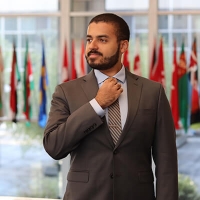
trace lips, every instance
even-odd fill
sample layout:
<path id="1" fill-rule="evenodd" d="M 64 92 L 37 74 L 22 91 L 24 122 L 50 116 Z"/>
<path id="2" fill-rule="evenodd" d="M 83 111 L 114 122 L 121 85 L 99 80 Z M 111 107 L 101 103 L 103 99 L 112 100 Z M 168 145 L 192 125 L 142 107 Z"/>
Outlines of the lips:
<path id="1" fill-rule="evenodd" d="M 101 55 L 98 55 L 100 54 L 95 53 L 91 53 L 87 56 L 91 58 L 95 58 Z"/>

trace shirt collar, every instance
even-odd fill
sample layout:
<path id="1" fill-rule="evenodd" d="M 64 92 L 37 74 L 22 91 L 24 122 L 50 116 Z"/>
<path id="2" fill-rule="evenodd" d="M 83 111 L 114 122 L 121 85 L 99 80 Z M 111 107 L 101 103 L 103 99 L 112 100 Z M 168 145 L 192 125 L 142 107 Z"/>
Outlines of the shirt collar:
<path id="1" fill-rule="evenodd" d="M 94 69 L 94 73 L 96 77 L 98 84 L 101 84 L 104 80 L 108 78 L 108 76 L 99 71 L 100 70 Z M 125 81 L 125 68 L 123 65 L 121 69 L 117 74 L 116 73 L 113 77 L 117 79 L 122 83 L 126 82 Z"/>

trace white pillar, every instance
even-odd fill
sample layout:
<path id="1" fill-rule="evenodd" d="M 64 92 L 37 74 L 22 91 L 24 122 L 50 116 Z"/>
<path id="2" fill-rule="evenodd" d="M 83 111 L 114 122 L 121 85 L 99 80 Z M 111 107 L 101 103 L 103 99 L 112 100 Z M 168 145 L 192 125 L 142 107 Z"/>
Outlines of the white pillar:
<path id="1" fill-rule="evenodd" d="M 59 62 L 60 60 L 59 66 L 59 70 L 58 75 L 59 75 L 58 79 L 61 84 L 62 81 L 62 71 L 63 53 L 64 45 L 65 41 L 67 42 L 68 54 L 70 51 L 69 52 L 70 40 L 70 35 L 71 31 L 70 21 L 70 0 L 60 0 L 60 14 L 61 12 L 60 21 L 60 40 L 60 45 L 59 53 L 60 57 Z M 69 64 L 70 66 L 70 59 L 68 59 Z"/>
<path id="2" fill-rule="evenodd" d="M 60 48 L 59 52 L 60 51 L 59 55 L 60 55 L 59 71 L 58 75 L 59 75 L 58 79 L 61 84 L 62 81 L 62 72 L 63 52 L 65 40 L 67 43 L 68 52 L 69 52 L 70 36 L 71 31 L 70 28 L 70 2 L 72 1 L 68 0 L 60 0 L 60 10 L 61 14 L 60 19 Z M 69 165 L 70 156 L 65 157 L 67 158 L 62 159 L 59 163 L 60 163 L 59 182 L 59 195 L 62 199 L 63 198 L 65 190 L 66 190 L 67 179 L 67 175 L 69 170 L 70 163 Z"/>

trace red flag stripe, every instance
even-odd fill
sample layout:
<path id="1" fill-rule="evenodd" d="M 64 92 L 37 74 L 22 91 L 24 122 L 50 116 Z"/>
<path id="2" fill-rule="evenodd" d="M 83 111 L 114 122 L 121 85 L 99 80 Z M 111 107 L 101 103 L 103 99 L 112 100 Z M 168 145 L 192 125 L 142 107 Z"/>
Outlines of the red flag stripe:
<path id="1" fill-rule="evenodd" d="M 65 82 L 69 81 L 69 76 L 68 61 L 67 46 L 66 41 L 64 45 L 63 59 L 62 74 L 62 81 Z"/>
<path id="2" fill-rule="evenodd" d="M 76 69 L 75 62 L 75 44 L 73 39 L 72 41 L 72 62 L 71 67 L 72 65 L 71 72 L 71 80 L 78 78 L 77 77 Z"/>
<path id="3" fill-rule="evenodd" d="M 128 60 L 129 53 L 128 49 L 127 49 L 124 54 L 123 59 L 123 65 L 130 70 L 130 66 L 129 59 Z"/>
<path id="4" fill-rule="evenodd" d="M 176 129 L 178 129 L 180 128 L 179 123 L 179 110 L 178 101 L 179 103 L 178 96 L 178 69 L 176 49 L 176 41 L 174 41 L 174 45 L 173 58 L 173 63 L 172 80 L 171 93 L 171 97 L 170 101 L 172 113 L 175 126 Z"/>

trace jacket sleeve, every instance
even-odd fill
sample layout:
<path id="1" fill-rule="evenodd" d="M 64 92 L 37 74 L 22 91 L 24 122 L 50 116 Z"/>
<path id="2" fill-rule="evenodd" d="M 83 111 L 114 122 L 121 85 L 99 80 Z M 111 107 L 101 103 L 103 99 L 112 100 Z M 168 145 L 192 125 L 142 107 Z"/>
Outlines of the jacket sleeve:
<path id="1" fill-rule="evenodd" d="M 71 113 L 67 99 L 63 91 L 63 89 L 59 84 L 55 90 L 51 103 L 51 106 L 47 123 L 44 133 L 43 144 L 45 149 L 50 156 L 55 159 L 61 159 L 65 157 L 79 145 L 82 139 L 91 133 L 103 123 L 101 119 L 96 113 L 92 107 L 89 102 L 86 103 Z"/>
<path id="2" fill-rule="evenodd" d="M 173 119 L 171 113 L 171 109 L 164 90 L 161 85 L 158 100 L 156 128 L 155 137 L 152 149 L 153 157 L 155 164 L 156 186 L 156 200 L 178 200 L 178 180 L 177 159 L 176 136 Z"/>

